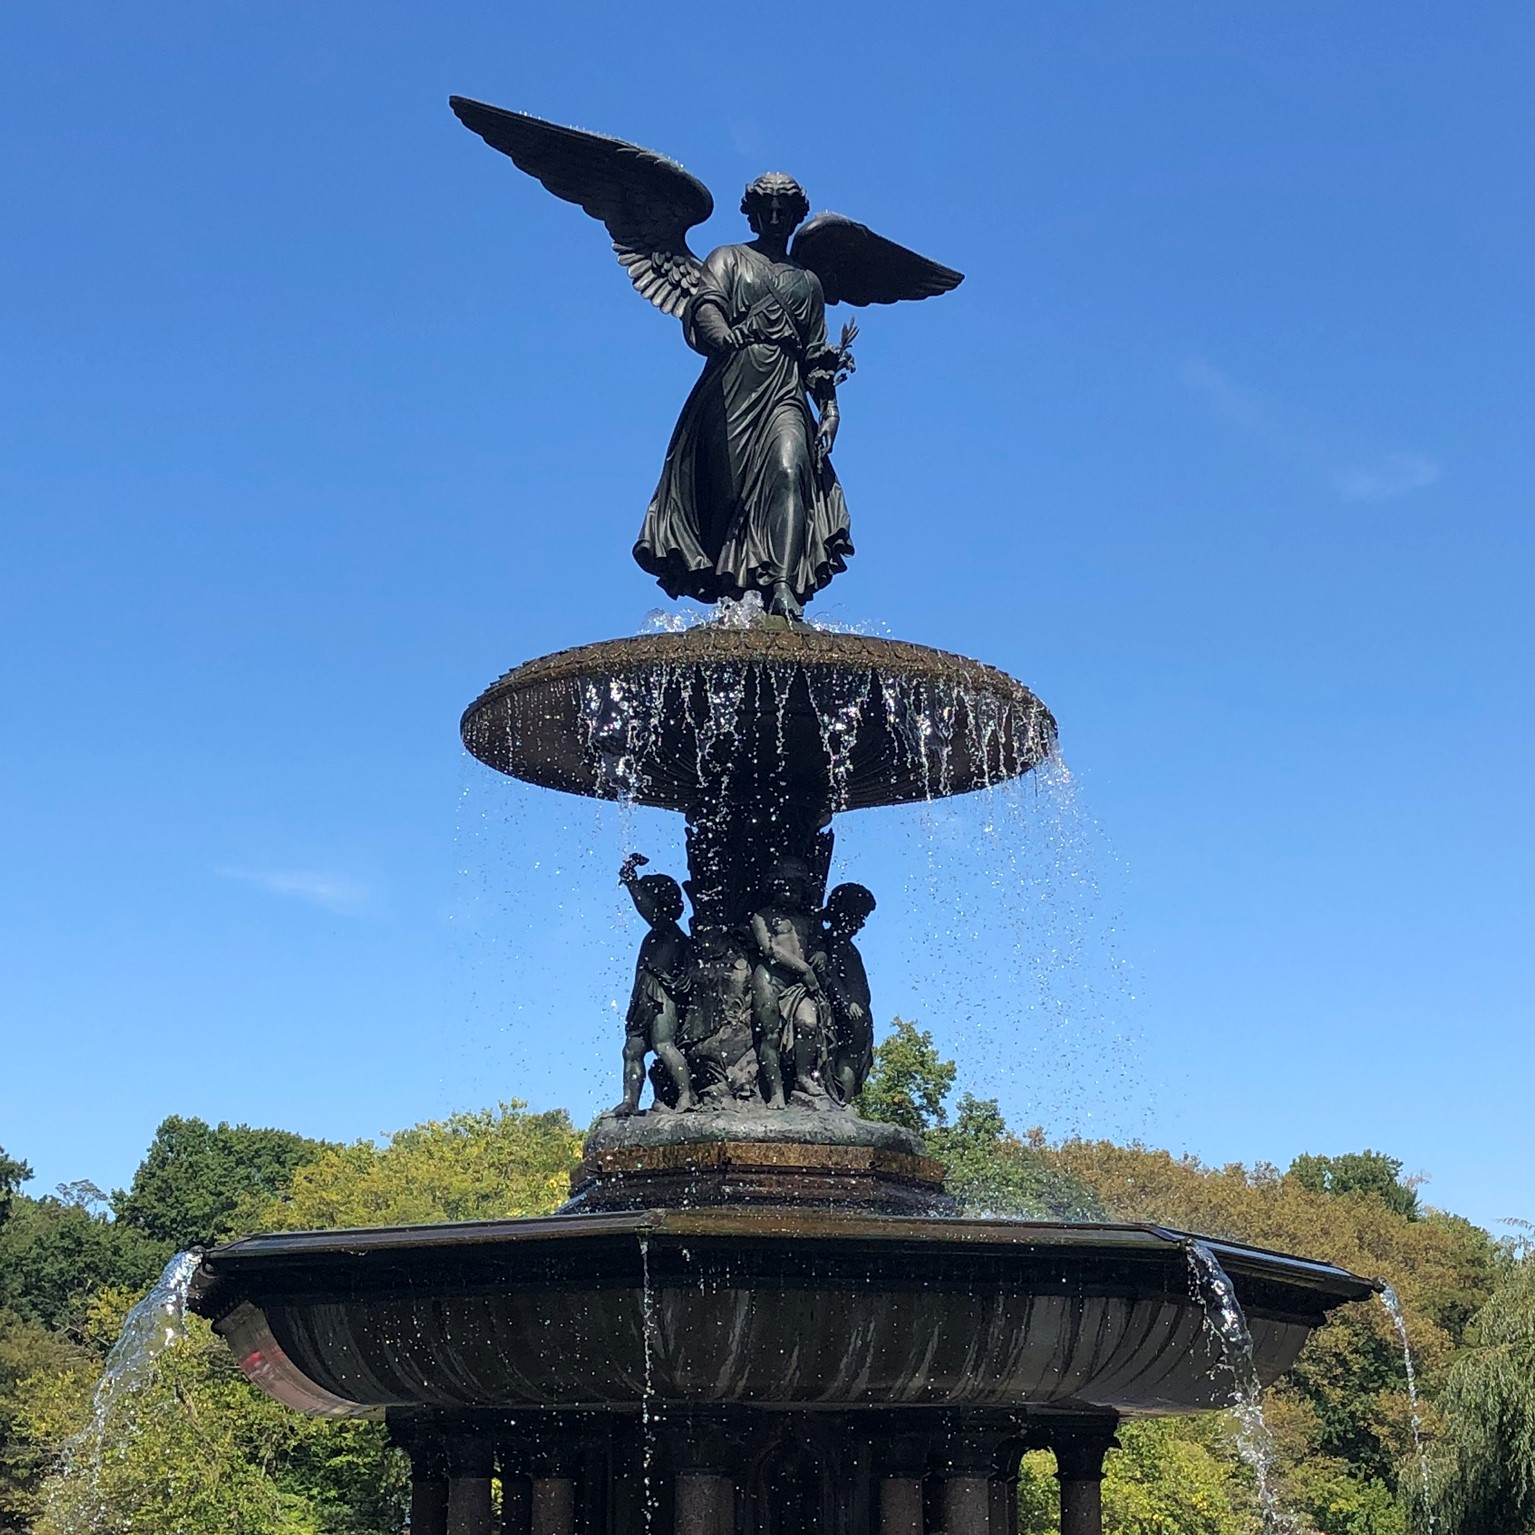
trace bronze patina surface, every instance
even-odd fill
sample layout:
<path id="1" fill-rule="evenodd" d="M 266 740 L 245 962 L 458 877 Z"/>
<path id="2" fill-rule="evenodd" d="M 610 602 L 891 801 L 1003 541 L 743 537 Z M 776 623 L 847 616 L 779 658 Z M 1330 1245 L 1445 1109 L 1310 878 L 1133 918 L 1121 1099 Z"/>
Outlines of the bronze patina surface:
<path id="1" fill-rule="evenodd" d="M 898 640 L 759 622 L 739 629 L 711 623 L 681 631 L 610 640 L 550 654 L 509 671 L 469 706 L 460 725 L 465 748 L 496 770 L 544 787 L 689 812 L 702 810 L 745 769 L 769 770 L 822 813 L 888 805 L 965 793 L 1020 776 L 1045 760 L 1056 744 L 1056 720 L 1030 690 L 1000 670 L 955 654 Z M 827 708 L 858 716 L 851 738 L 828 751 Z"/>
<path id="2" fill-rule="evenodd" d="M 562 1215 L 518 1221 L 251 1237 L 209 1253 L 192 1296 L 262 1387 L 306 1411 L 352 1412 L 419 1406 L 640 1413 L 647 1396 L 659 1410 L 722 1405 L 789 1410 L 971 1408 L 1128 1415 L 1182 1413 L 1226 1404 L 1230 1392 L 1189 1280 L 1186 1236 L 1151 1226 L 897 1217 L 842 1210 L 762 1207 Z M 1372 1284 L 1333 1266 L 1219 1242 L 1213 1244 L 1249 1316 L 1259 1377 L 1267 1384 L 1288 1368 L 1308 1335 L 1335 1306 L 1371 1295 Z"/>

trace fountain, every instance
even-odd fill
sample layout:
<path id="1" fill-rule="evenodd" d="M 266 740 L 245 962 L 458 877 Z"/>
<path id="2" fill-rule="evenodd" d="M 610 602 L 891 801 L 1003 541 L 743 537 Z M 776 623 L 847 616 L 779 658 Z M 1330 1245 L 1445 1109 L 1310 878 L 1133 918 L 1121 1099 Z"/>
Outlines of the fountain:
<path id="1" fill-rule="evenodd" d="M 686 817 L 686 882 L 625 862 L 618 873 L 647 926 L 625 1028 L 622 1100 L 591 1129 L 565 1207 L 547 1218 L 245 1238 L 204 1255 L 188 1303 L 214 1325 L 258 1387 L 306 1414 L 382 1416 L 413 1464 L 411 1535 L 650 1535 L 791 1535 L 1002 1535 L 1016 1528 L 1017 1462 L 1032 1447 L 1055 1452 L 1064 1532 L 1100 1531 L 1103 1463 L 1121 1419 L 1239 1405 L 1251 1439 L 1258 1392 L 1286 1369 L 1330 1310 L 1375 1288 L 1336 1267 L 1148 1226 L 964 1218 L 944 1190 L 944 1171 L 910 1131 L 860 1118 L 856 1097 L 873 1060 L 870 985 L 854 940 L 877 903 L 861 885 L 832 885 L 836 817 L 867 808 L 965 794 L 1025 776 L 1055 751 L 1055 720 L 1030 690 L 990 666 L 914 644 L 816 629 L 801 610 L 853 552 L 830 454 L 854 326 L 826 344 L 821 302 L 886 303 L 945 292 L 960 276 L 836 215 L 817 215 L 787 244 L 809 205 L 788 176 L 760 177 L 743 202 L 759 238 L 696 260 L 684 234 L 710 210 L 707 190 L 671 162 L 634 146 L 454 99 L 463 121 L 558 194 L 603 220 L 631 277 L 709 359 L 679 424 L 635 554 L 668 591 L 724 602 L 721 621 L 570 649 L 512 669 L 470 705 L 460 727 L 468 751 L 493 769 L 553 790 L 664 808 Z"/>

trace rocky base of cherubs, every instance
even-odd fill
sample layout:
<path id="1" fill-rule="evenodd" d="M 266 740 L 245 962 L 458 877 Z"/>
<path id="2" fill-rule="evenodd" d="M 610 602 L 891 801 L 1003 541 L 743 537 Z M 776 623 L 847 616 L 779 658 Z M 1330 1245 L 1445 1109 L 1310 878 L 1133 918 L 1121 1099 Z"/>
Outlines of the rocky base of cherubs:
<path id="1" fill-rule="evenodd" d="M 589 1133 L 580 1165 L 572 1175 L 568 1212 L 753 1205 L 839 1208 L 911 1215 L 952 1215 L 955 1204 L 943 1191 L 944 1166 L 926 1155 L 919 1137 L 897 1126 L 864 1120 L 849 1110 L 796 1095 L 784 1110 L 736 1103 L 723 1112 L 703 1108 L 685 1113 L 659 1109 L 632 1116 L 602 1115 Z"/>
<path id="2" fill-rule="evenodd" d="M 925 1158 L 925 1148 L 919 1136 L 897 1125 L 867 1120 L 825 1098 L 812 1099 L 795 1092 L 786 1108 L 774 1111 L 760 1101 L 735 1100 L 714 1108 L 706 1104 L 688 1113 L 660 1108 L 628 1116 L 607 1113 L 598 1118 L 585 1141 L 584 1157 L 588 1160 L 604 1152 L 641 1148 L 719 1143 L 783 1143 L 874 1148 Z"/>

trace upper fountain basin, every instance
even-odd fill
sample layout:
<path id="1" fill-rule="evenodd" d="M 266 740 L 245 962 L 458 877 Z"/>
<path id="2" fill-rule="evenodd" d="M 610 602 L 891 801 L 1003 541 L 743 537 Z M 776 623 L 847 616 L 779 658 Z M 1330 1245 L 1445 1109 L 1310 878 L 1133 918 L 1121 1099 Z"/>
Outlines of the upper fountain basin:
<path id="1" fill-rule="evenodd" d="M 990 1407 L 1053 1413 L 1171 1414 L 1228 1404 L 1231 1385 L 1190 1284 L 1187 1237 L 1152 1226 L 907 1217 L 763 1207 L 558 1216 L 502 1222 L 248 1237 L 207 1254 L 190 1305 L 215 1323 L 254 1382 L 278 1399 L 308 1412 L 347 1415 L 407 1406 L 624 1410 L 731 1403 L 780 1409 Z M 1258 1376 L 1266 1385 L 1284 1371 L 1332 1307 L 1371 1295 L 1374 1285 L 1330 1265 L 1213 1242 L 1248 1315 Z"/>
<path id="2" fill-rule="evenodd" d="M 836 633 L 770 620 L 738 628 L 715 624 L 594 644 L 556 653 L 512 669 L 478 698 L 463 715 L 461 735 L 470 753 L 498 770 L 543 787 L 691 812 L 775 782 L 783 793 L 832 813 L 968 792 L 1023 775 L 1053 751 L 1057 731 L 1052 715 L 1026 687 L 994 668 L 945 652 L 891 639 Z"/>

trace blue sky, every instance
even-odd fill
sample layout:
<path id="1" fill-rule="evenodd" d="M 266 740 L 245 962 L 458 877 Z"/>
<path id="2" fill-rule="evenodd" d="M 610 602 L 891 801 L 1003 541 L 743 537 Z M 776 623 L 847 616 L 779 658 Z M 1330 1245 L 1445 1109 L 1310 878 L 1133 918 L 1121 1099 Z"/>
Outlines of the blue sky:
<path id="1" fill-rule="evenodd" d="M 969 273 L 945 299 L 868 313 L 837 452 L 860 552 L 818 611 L 990 660 L 1030 683 L 1059 715 L 1074 791 L 848 819 L 838 854 L 882 896 L 868 944 L 879 1012 L 916 1015 L 1018 1124 L 1139 1136 L 1220 1162 L 1377 1147 L 1431 1178 L 1424 1197 L 1487 1222 L 1534 1214 L 1531 1014 L 1531 434 L 1532 13 L 1517 4 L 834 6 L 778 14 L 476 4 L 75 4 L 0 17 L 0 487 L 4 753 L 0 753 L 0 1144 L 35 1163 L 39 1181 L 126 1182 L 158 1119 L 174 1111 L 356 1138 L 510 1095 L 588 1115 L 617 1095 L 618 998 L 635 938 L 612 877 L 628 839 L 675 866 L 675 827 L 496 782 L 457 747 L 460 708 L 504 667 L 564 645 L 635 631 L 662 598 L 627 555 L 696 358 L 626 284 L 598 229 L 466 134 L 445 107 L 456 91 L 657 146 L 712 185 L 720 208 L 699 245 L 737 238 L 736 189 L 764 168 L 790 169 L 813 197 Z"/>

